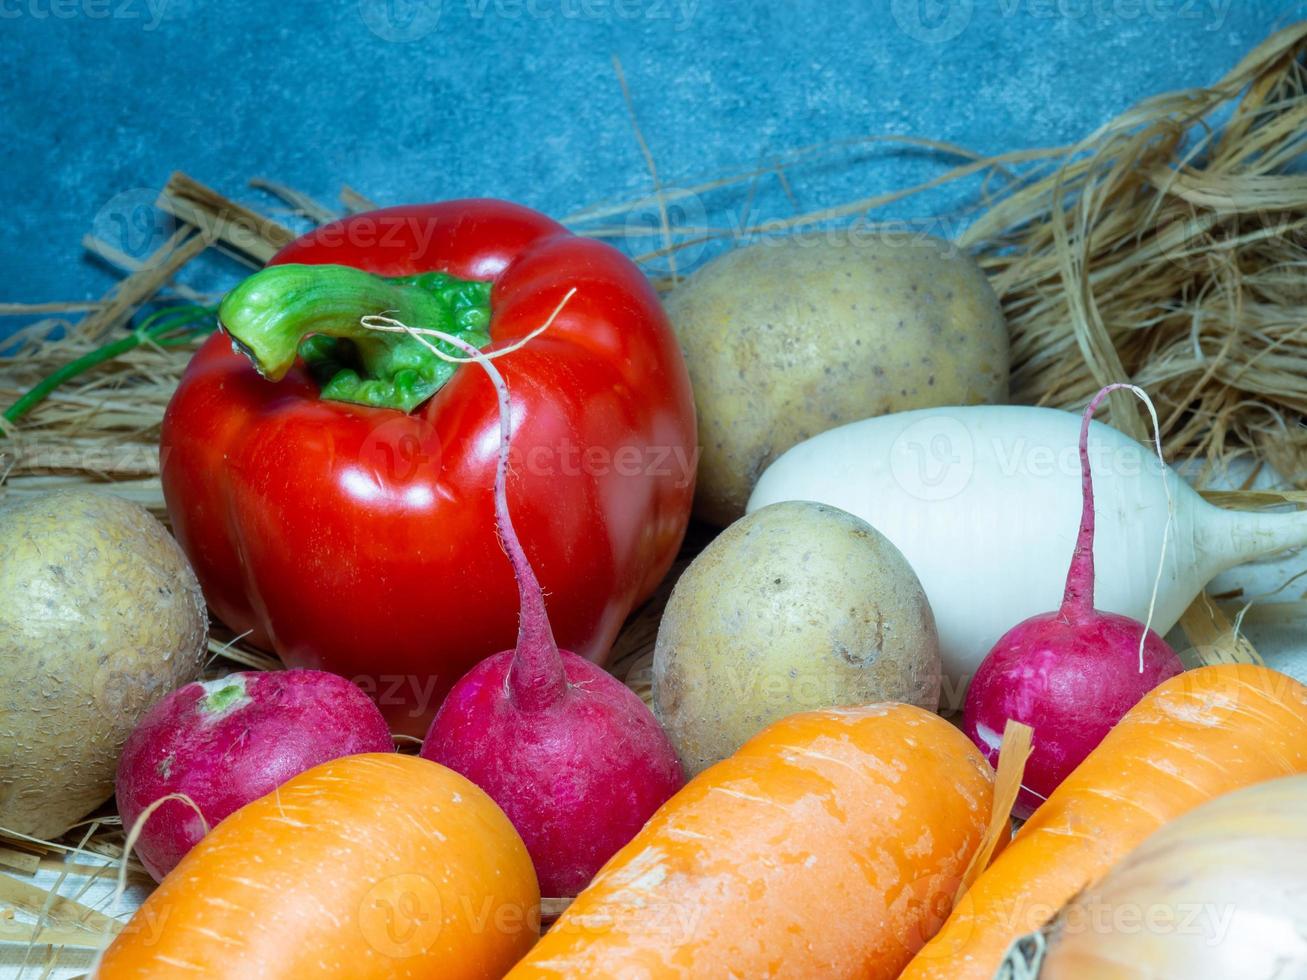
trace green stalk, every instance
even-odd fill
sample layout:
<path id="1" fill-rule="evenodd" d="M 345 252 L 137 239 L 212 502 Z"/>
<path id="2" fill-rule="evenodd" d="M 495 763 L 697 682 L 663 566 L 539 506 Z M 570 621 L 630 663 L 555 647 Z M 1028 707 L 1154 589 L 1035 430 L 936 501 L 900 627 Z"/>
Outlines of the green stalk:
<path id="1" fill-rule="evenodd" d="M 411 412 L 433 395 L 452 375 L 455 368 L 408 335 L 379 333 L 361 326 L 361 317 L 385 313 L 407 324 L 439 330 L 480 349 L 489 343 L 491 283 L 459 279 L 437 272 L 401 277 L 382 277 L 348 266 L 287 264 L 267 267 L 245 280 L 224 297 L 217 315 L 222 327 L 265 379 L 279 381 L 301 357 L 321 387 L 321 398 Z M 460 351 L 438 342 L 447 353 L 456 354 Z"/>
<path id="2" fill-rule="evenodd" d="M 148 341 L 163 347 L 177 346 L 190 342 L 199 332 L 207 332 L 216 327 L 215 308 L 199 306 L 168 307 L 149 316 L 133 332 L 92 351 L 64 365 L 40 381 L 4 411 L 3 418 L 10 423 L 16 423 L 63 384 L 97 366 L 120 356 Z"/>

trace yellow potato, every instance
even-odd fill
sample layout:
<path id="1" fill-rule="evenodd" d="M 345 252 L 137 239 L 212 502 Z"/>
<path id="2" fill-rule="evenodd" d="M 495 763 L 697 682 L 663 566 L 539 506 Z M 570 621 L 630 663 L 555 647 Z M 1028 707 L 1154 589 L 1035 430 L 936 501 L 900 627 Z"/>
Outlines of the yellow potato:
<path id="1" fill-rule="evenodd" d="M 695 513 L 722 527 L 743 514 L 750 491 L 767 465 L 793 445 L 834 426 L 886 413 L 943 405 L 1005 402 L 1008 394 L 1009 342 L 997 297 L 974 260 L 950 243 L 921 235 L 862 237 L 849 231 L 766 242 L 730 252 L 705 266 L 668 297 L 667 308 L 686 357 L 697 403 L 701 452 Z"/>
<path id="2" fill-rule="evenodd" d="M 41 838 L 55 837 L 112 795 L 116 765 L 123 743 L 143 713 L 164 694 L 198 677 L 207 643 L 207 617 L 198 582 L 176 542 L 144 508 L 112 495 L 85 491 L 63 491 L 0 506 L 0 827 Z"/>
<path id="3" fill-rule="evenodd" d="M 889 541 L 862 520 L 839 509 L 810 502 L 784 502 L 761 509 L 732 524 L 695 559 L 675 585 L 658 631 L 653 664 L 654 708 L 690 776 L 729 755 L 773 721 L 803 710 L 892 701 L 938 710 L 942 668 L 934 618 L 923 590 L 907 561 Z"/>

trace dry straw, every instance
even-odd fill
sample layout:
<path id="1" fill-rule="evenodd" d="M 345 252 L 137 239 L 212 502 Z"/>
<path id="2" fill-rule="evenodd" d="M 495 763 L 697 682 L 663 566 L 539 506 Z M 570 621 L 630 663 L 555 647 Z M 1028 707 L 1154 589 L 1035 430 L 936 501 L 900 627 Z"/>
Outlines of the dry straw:
<path id="1" fill-rule="evenodd" d="M 1011 327 L 1014 350 L 1013 393 L 1021 401 L 1078 409 L 1103 384 L 1126 379 L 1149 390 L 1159 409 L 1168 458 L 1218 464 L 1242 454 L 1269 461 L 1296 486 L 1307 489 L 1307 230 L 1307 173 L 1299 172 L 1307 122 L 1307 76 L 1301 59 L 1307 47 L 1307 25 L 1295 25 L 1266 40 L 1214 86 L 1149 98 L 1075 145 L 981 158 L 932 141 L 912 140 L 968 161 L 931 181 L 786 219 L 733 229 L 673 227 L 652 231 L 660 245 L 639 257 L 650 263 L 714 237 L 786 233 L 848 217 L 864 220 L 875 209 L 952 181 L 985 176 L 984 210 L 962 237 L 992 277 Z M 154 449 L 160 415 L 190 351 L 144 346 L 63 388 L 12 431 L 0 459 L 8 493 L 23 493 L 58 485 L 114 480 L 119 490 L 162 513 Z M 160 197 L 160 207 L 181 221 L 178 232 L 63 337 L 64 318 L 45 319 L 8 343 L 12 358 L 0 375 L 0 404 L 8 404 L 45 374 L 98 345 L 138 307 L 157 296 L 187 292 L 170 284 L 174 273 L 208 245 L 260 264 L 292 236 L 284 226 L 177 174 Z M 669 199 L 744 187 L 764 173 L 869 142 L 858 140 L 795 150 L 767 168 L 656 194 L 664 221 Z M 648 199 L 579 212 L 572 221 L 580 233 L 632 237 L 631 225 L 612 220 L 650 205 Z M 323 220 L 333 212 L 294 190 L 260 180 L 304 217 Z M 1118 401 L 1112 421 L 1142 439 L 1146 435 L 1139 412 Z M 369 203 L 350 191 L 351 208 Z"/>
<path id="2" fill-rule="evenodd" d="M 931 140 L 899 140 L 965 162 L 930 181 L 788 218 L 731 229 L 669 226 L 670 201 L 738 191 L 751 202 L 753 183 L 766 174 L 792 181 L 790 170 L 886 139 L 873 137 L 797 149 L 758 169 L 674 190 L 659 183 L 647 145 L 640 141 L 656 190 L 652 197 L 586 209 L 570 221 L 580 234 L 633 239 L 631 216 L 656 205 L 661 224 L 640 261 L 675 271 L 674 256 L 709 239 L 790 232 L 851 219 L 867 225 L 877 209 L 954 181 L 981 181 L 979 216 L 961 238 L 990 274 L 1011 328 L 1014 356 L 1013 393 L 1021 401 L 1078 409 L 1105 383 L 1127 380 L 1148 390 L 1157 406 L 1166 455 L 1173 461 L 1196 460 L 1210 471 L 1240 455 L 1271 463 L 1297 488 L 1307 487 L 1307 175 L 1300 159 L 1307 134 L 1307 25 L 1295 25 L 1267 39 L 1214 86 L 1149 98 L 1074 145 L 983 157 Z M 62 386 L 15 425 L 0 421 L 0 499 L 69 486 L 106 484 L 163 517 L 156 448 L 162 413 L 195 344 L 165 347 L 148 341 Z M 9 405 L 44 376 L 105 344 L 144 305 L 156 300 L 207 301 L 173 279 L 199 253 L 215 247 L 256 268 L 293 236 L 284 226 L 177 174 L 162 192 L 158 206 L 178 220 L 178 231 L 142 263 L 122 255 L 104 242 L 87 240 L 88 249 L 129 274 L 100 302 L 4 306 L 0 313 L 46 316 L 0 347 L 0 407 Z M 618 673 L 648 697 L 647 665 L 667 587 L 633 618 L 617 644 Z M 1215 659 L 1256 655 L 1205 596 L 1181 621 L 1193 644 Z M 210 643 L 221 669 L 275 666 L 273 659 L 225 636 Z M 300 218 L 321 223 L 334 212 L 289 187 L 258 181 Z M 66 941 L 68 931 L 93 933 L 91 910 L 73 906 L 32 941 Z M 1219 503 L 1252 507 L 1305 503 L 1303 493 L 1223 493 Z M 122 832 L 111 819 L 82 846 L 102 854 L 121 854 Z M 1139 411 L 1123 400 L 1113 405 L 1112 422 L 1140 439 L 1147 437 Z M 10 850 L 26 860 L 71 849 L 10 838 Z M 346 212 L 367 209 L 372 203 L 348 187 L 340 195 Z M 696 530 L 677 569 L 706 539 Z M 19 904 L 11 890 L 0 903 Z"/>
<path id="3" fill-rule="evenodd" d="M 1307 114 L 1302 57 L 1307 28 L 1297 26 L 1266 41 L 1214 87 L 1162 96 L 1145 101 L 1058 157 L 1056 170 L 995 203 L 966 233 L 1002 295 L 1014 342 L 1013 394 L 1020 399 L 1068 408 L 1080 406 L 1099 386 L 1125 377 L 1149 391 L 1161 412 L 1167 456 L 1218 463 L 1240 453 L 1268 460 L 1299 487 L 1307 487 L 1307 344 L 1307 173 L 1302 170 Z M 1144 438 L 1138 412 L 1117 409 L 1117 423 Z"/>

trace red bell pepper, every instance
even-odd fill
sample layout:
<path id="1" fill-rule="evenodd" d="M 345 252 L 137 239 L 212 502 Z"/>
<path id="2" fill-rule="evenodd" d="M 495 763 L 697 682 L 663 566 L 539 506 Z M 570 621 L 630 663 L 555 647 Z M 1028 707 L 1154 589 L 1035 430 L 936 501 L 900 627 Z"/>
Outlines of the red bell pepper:
<path id="1" fill-rule="evenodd" d="M 455 332 L 488 350 L 505 347 L 544 323 L 570 290 L 576 291 L 546 332 L 496 361 L 511 390 L 514 427 L 509 503 L 524 546 L 545 591 L 558 644 L 602 663 L 625 617 L 665 576 L 687 527 L 697 453 L 694 409 L 685 363 L 653 289 L 631 261 L 604 243 L 576 236 L 537 212 L 495 200 L 466 200 L 369 212 L 326 225 L 293 242 L 225 299 L 219 314 L 224 327 L 195 354 L 167 410 L 161 438 L 161 479 L 172 524 L 217 617 L 293 666 L 332 669 L 371 692 L 396 730 L 421 735 L 450 686 L 481 658 L 514 645 L 519 599 L 512 571 L 496 537 L 492 491 L 499 434 L 494 390 L 477 368 L 446 365 L 405 334 L 376 334 L 359 326 L 362 315 L 386 313 L 411 325 Z"/>

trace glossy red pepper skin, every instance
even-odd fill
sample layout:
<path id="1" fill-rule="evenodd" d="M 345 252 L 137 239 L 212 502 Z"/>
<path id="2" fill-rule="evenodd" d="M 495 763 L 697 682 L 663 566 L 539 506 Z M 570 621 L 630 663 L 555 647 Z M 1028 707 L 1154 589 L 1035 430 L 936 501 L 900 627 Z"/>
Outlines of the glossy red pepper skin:
<path id="1" fill-rule="evenodd" d="M 172 524 L 217 618 L 294 666 L 331 670 L 355 680 L 373 695 L 395 730 L 421 736 L 450 686 L 481 658 L 514 646 L 519 593 L 495 532 L 492 489 L 499 436 L 495 394 L 480 369 L 466 365 L 413 415 L 324 400 L 300 363 L 280 382 L 266 381 L 220 332 L 196 352 L 168 408 L 160 439 L 162 484 Z M 688 374 L 672 331 L 651 284 L 625 256 L 601 242 L 578 237 L 539 213 L 503 201 L 469 200 L 367 212 L 318 229 L 283 248 L 273 263 L 341 264 L 392 277 L 436 270 L 491 282 L 491 348 L 505 346 L 544 323 L 571 288 L 575 293 L 547 332 L 497 361 L 511 392 L 514 425 L 508 502 L 523 544 L 546 593 L 549 614 L 559 645 L 602 663 L 626 615 L 666 575 L 687 526 L 693 493 L 697 430 Z"/>

